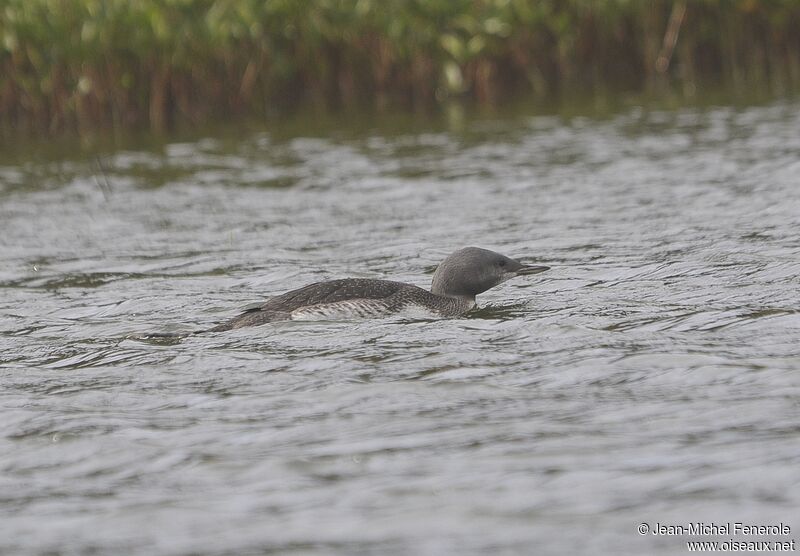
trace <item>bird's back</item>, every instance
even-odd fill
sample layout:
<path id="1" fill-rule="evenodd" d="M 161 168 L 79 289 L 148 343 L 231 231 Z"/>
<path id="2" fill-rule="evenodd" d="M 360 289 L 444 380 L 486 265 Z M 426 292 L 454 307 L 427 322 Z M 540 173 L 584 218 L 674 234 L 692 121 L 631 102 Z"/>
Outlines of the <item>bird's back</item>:
<path id="1" fill-rule="evenodd" d="M 386 316 L 396 313 L 410 303 L 424 304 L 434 297 L 430 292 L 409 284 L 387 280 L 350 278 L 314 283 L 271 298 L 264 303 L 248 310 L 235 318 L 212 329 L 212 331 L 220 331 L 261 324 L 278 320 L 355 317 L 375 317 Z"/>
<path id="2" fill-rule="evenodd" d="M 414 287 L 404 283 L 386 280 L 349 278 L 315 283 L 290 291 L 270 299 L 261 306 L 258 310 L 271 311 L 291 312 L 302 307 L 307 307 L 316 305 L 329 304 L 357 299 L 385 299 L 395 294 L 403 288 Z"/>

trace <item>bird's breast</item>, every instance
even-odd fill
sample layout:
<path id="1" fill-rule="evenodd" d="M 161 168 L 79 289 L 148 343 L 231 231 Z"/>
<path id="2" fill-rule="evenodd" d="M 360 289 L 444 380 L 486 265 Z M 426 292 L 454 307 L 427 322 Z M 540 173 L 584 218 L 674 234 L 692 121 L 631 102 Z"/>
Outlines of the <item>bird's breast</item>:
<path id="1" fill-rule="evenodd" d="M 392 314 L 392 310 L 387 303 L 381 300 L 361 299 L 343 301 L 306 306 L 295 309 L 291 313 L 292 320 L 327 320 L 357 318 L 378 318 Z"/>
<path id="2" fill-rule="evenodd" d="M 329 320 L 359 318 L 383 318 L 392 317 L 415 318 L 430 318 L 441 317 L 440 313 L 431 308 L 415 303 L 368 299 L 356 299 L 344 301 L 313 305 L 301 307 L 291 312 L 291 320 Z"/>

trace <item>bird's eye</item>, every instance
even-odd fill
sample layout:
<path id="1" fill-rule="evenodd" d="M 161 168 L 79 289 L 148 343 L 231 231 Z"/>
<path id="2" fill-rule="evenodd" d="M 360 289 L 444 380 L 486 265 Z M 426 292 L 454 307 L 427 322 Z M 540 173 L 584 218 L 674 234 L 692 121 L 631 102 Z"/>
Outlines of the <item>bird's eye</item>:
<path id="1" fill-rule="evenodd" d="M 498 264 L 499 264 L 500 267 L 505 267 L 506 265 L 506 261 L 504 260 L 500 260 Z"/>

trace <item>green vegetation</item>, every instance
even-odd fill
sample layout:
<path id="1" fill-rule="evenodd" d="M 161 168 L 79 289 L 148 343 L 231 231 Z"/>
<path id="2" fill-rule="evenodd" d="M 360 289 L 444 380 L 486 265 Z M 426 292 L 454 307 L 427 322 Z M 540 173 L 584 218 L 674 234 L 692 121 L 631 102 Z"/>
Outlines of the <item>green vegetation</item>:
<path id="1" fill-rule="evenodd" d="M 720 85 L 743 91 L 756 88 L 779 94 L 795 91 L 800 83 L 800 3 L 795 0 L 606 0 L 3 0 L 0 11 L 0 133 L 81 131 L 97 127 L 164 129 L 177 124 L 200 125 L 212 120 L 271 115 L 289 108 L 305 107 L 320 111 L 342 108 L 403 106 L 420 109 L 460 96 L 491 105 L 514 93 L 553 97 L 563 93 L 674 88 L 690 94 L 697 86 Z"/>

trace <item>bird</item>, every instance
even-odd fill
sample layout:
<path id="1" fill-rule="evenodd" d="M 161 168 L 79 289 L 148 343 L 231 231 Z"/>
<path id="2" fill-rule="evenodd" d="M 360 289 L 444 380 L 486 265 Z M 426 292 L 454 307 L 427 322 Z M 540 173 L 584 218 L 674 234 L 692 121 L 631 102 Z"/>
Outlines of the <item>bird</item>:
<path id="1" fill-rule="evenodd" d="M 271 298 L 247 309 L 237 316 L 208 330 L 210 332 L 220 332 L 279 321 L 296 320 L 326 320 L 356 318 L 379 318 L 408 314 L 425 314 L 434 317 L 457 317 L 477 307 L 476 296 L 516 276 L 537 274 L 549 270 L 547 266 L 526 265 L 504 255 L 478 247 L 465 247 L 454 252 L 438 265 L 433 277 L 430 291 L 411 284 L 396 281 L 377 279 L 347 278 L 313 283 Z"/>

